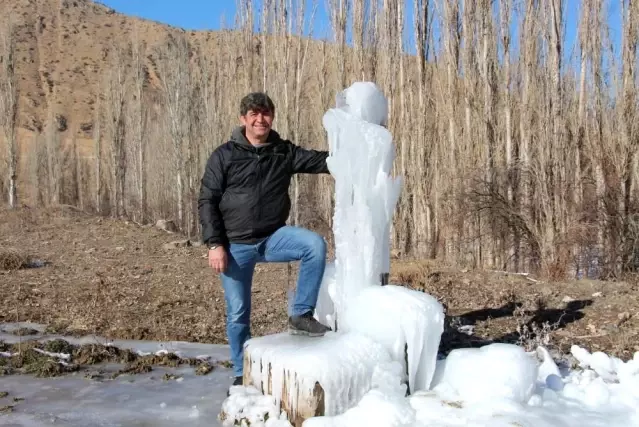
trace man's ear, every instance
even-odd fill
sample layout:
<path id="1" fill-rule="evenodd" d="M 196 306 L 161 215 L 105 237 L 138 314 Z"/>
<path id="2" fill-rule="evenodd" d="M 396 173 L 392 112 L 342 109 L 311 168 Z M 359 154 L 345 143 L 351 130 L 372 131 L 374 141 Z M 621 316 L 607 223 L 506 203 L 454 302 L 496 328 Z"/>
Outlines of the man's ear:
<path id="1" fill-rule="evenodd" d="M 246 125 L 246 120 L 245 116 L 241 115 L 240 114 L 239 119 L 242 125 Z"/>

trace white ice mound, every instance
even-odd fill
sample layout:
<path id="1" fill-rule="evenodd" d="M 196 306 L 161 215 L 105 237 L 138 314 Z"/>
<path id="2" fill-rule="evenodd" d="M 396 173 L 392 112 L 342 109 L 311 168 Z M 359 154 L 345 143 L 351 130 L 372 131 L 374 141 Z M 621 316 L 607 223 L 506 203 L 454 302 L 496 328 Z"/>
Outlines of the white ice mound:
<path id="1" fill-rule="evenodd" d="M 240 425 L 247 425 L 259 427 L 290 427 L 291 425 L 276 404 L 275 399 L 271 396 L 262 394 L 257 389 L 250 387 L 235 386 L 231 388 L 229 398 L 224 401 L 222 405 L 221 411 L 223 415 L 222 424 L 225 427 Z"/>
<path id="2" fill-rule="evenodd" d="M 391 355 L 394 361 L 399 362 L 407 373 L 410 392 L 428 389 L 435 371 L 437 354 L 444 327 L 444 307 L 433 297 L 425 293 L 399 286 L 389 285 L 369 287 L 361 291 L 349 305 L 340 322 L 340 327 L 345 331 L 363 334 L 382 344 Z"/>
<path id="3" fill-rule="evenodd" d="M 572 372 L 567 381 L 565 393 L 572 397 L 586 402 L 590 405 L 595 406 L 605 404 L 612 397 L 607 392 L 609 383 L 612 393 L 617 395 L 615 400 L 619 401 L 619 395 L 623 396 L 623 400 L 631 397 L 639 401 L 639 352 L 635 353 L 633 358 L 625 362 L 618 358 L 599 351 L 591 353 L 587 350 L 574 344 L 571 348 L 571 353 L 579 362 L 579 366 L 585 370 L 581 372 Z"/>
<path id="4" fill-rule="evenodd" d="M 466 402 L 473 403 L 484 401 L 506 400 L 526 404 L 533 394 L 538 376 L 538 363 L 535 356 L 527 353 L 522 347 L 509 344 L 496 343 L 477 348 L 458 349 L 451 351 L 445 360 L 439 361 L 432 385 L 434 389 L 449 386 Z"/>
<path id="5" fill-rule="evenodd" d="M 354 406 L 371 387 L 373 374 L 378 364 L 391 362 L 390 356 L 383 346 L 362 334 L 352 333 L 329 333 L 321 338 L 311 338 L 280 333 L 279 334 L 253 338 L 246 343 L 245 350 L 250 360 L 250 376 L 253 384 L 258 388 L 270 390 L 278 406 L 284 397 L 288 399 L 287 403 L 292 411 L 296 411 L 296 396 L 310 396 L 317 382 L 324 390 L 324 414 L 331 415 L 341 413 Z"/>

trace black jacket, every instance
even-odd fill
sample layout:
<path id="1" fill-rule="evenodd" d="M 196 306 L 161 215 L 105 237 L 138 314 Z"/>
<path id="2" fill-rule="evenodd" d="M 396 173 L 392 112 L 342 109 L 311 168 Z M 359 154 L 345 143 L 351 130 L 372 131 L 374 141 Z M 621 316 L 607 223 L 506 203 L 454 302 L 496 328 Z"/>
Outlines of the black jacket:
<path id="1" fill-rule="evenodd" d="M 250 144 L 244 135 L 244 127 L 238 127 L 233 132 L 230 140 L 214 150 L 208 159 L 202 180 L 198 204 L 200 222 L 202 229 L 202 239 L 205 244 L 255 243 L 267 237 L 286 223 L 291 205 L 288 191 L 292 175 L 298 173 L 329 173 L 326 162 L 328 151 L 306 150 L 287 140 L 282 139 L 277 132 L 271 130 L 265 146 L 256 147 Z"/>

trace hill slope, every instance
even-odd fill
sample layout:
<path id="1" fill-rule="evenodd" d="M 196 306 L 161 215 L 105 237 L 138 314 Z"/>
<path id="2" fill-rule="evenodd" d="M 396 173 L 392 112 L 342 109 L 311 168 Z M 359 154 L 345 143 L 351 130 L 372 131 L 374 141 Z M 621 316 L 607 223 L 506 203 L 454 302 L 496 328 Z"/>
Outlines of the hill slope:
<path id="1" fill-rule="evenodd" d="M 123 47 L 137 35 L 140 41 L 148 46 L 152 46 L 165 39 L 170 32 L 183 32 L 193 46 L 198 46 L 206 55 L 211 55 L 220 42 L 220 32 L 188 32 L 158 23 L 120 14 L 107 7 L 88 0 L 0 0 L 0 16 L 12 16 L 16 46 L 16 70 L 20 95 L 20 127 L 34 132 L 42 130 L 50 107 L 57 118 L 58 131 L 64 132 L 71 128 L 70 123 L 76 123 L 89 137 L 94 113 L 96 92 L 110 51 L 114 45 Z M 154 75 L 152 59 L 148 55 L 145 59 L 150 76 Z"/>

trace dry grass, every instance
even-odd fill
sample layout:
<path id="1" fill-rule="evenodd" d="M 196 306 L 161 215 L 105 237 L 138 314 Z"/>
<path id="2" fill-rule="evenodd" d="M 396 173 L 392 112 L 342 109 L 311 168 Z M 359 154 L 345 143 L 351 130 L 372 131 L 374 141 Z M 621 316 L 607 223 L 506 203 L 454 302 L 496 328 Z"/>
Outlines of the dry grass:
<path id="1" fill-rule="evenodd" d="M 194 246 L 165 250 L 163 245 L 180 237 L 149 227 L 143 227 L 130 223 L 94 217 L 66 208 L 35 211 L 1 212 L 6 220 L 0 225 L 0 246 L 19 248 L 27 242 L 38 241 L 37 256 L 51 264 L 45 268 L 20 270 L 0 274 L 0 321 L 16 321 L 29 320 L 49 325 L 50 330 L 78 334 L 98 334 L 111 338 L 179 340 L 225 343 L 224 300 L 219 280 L 211 272 L 204 257 L 206 249 Z M 259 283 L 255 286 L 253 328 L 256 333 L 270 333 L 285 327 L 285 309 L 287 302 L 287 271 L 285 264 L 258 268 Z M 14 227 L 20 221 L 25 227 Z"/>
<path id="2" fill-rule="evenodd" d="M 28 261 L 28 257 L 16 251 L 0 251 L 0 270 L 8 271 L 23 268 L 27 265 Z"/>
<path id="3" fill-rule="evenodd" d="M 18 249 L 28 242 L 38 241 L 36 256 L 51 263 L 43 268 L 0 272 L 0 322 L 31 321 L 48 325 L 50 331 L 77 335 L 94 334 L 113 339 L 179 340 L 226 344 L 224 297 L 219 280 L 209 269 L 203 247 L 190 246 L 167 250 L 163 245 L 180 237 L 149 227 L 144 227 L 122 221 L 93 217 L 68 208 L 54 209 L 1 212 L 6 221 L 0 224 L 0 246 Z M 481 345 L 495 341 L 517 343 L 530 347 L 542 343 L 565 354 L 573 342 L 594 350 L 606 351 L 625 359 L 638 350 L 639 326 L 639 287 L 637 281 L 599 282 L 593 281 L 537 282 L 523 276 L 481 271 L 460 271 L 431 262 L 393 260 L 390 280 L 432 294 L 446 306 L 447 324 L 440 349 L 444 354 L 455 348 Z M 288 278 L 286 263 L 257 266 L 253 291 L 252 333 L 257 336 L 283 331 L 286 327 L 287 283 L 295 283 L 296 267 Z M 14 226 L 21 222 L 25 227 Z"/>

